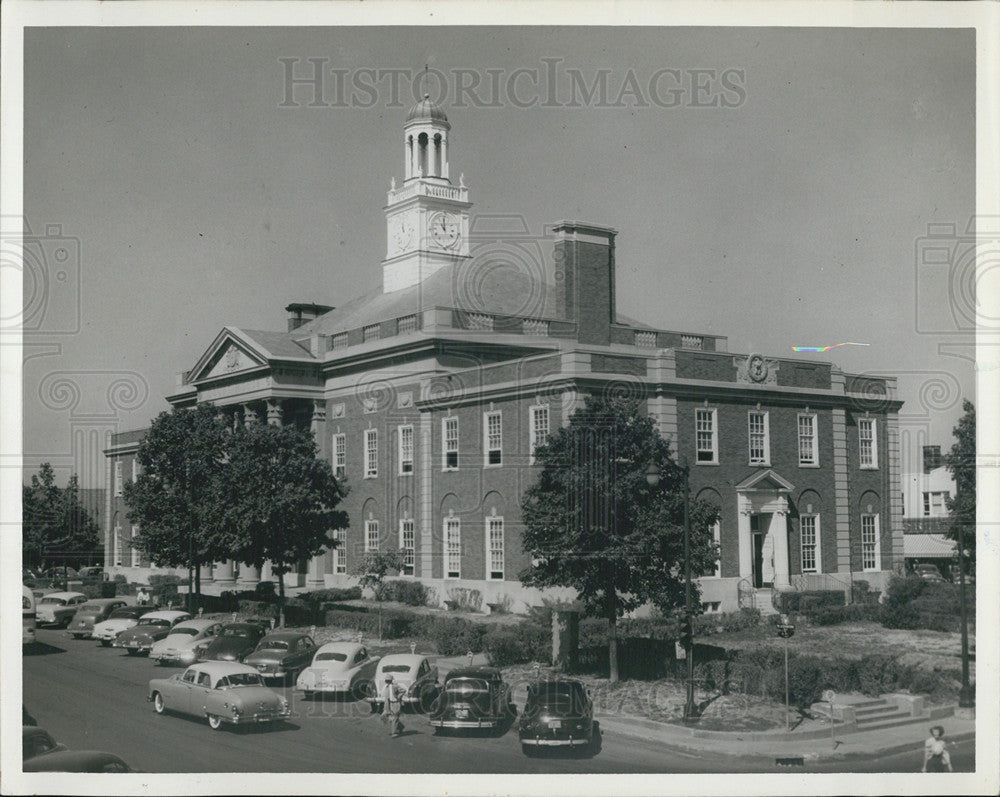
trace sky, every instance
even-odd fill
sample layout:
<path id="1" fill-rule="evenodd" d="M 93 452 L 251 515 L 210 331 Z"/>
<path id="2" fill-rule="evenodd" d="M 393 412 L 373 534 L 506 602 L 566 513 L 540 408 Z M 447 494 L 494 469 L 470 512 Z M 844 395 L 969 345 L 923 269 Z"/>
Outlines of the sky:
<path id="1" fill-rule="evenodd" d="M 26 31 L 24 51 L 24 213 L 40 252 L 37 270 L 26 269 L 23 443 L 26 475 L 48 460 L 63 480 L 76 471 L 84 487 L 103 485 L 103 435 L 146 426 L 223 326 L 284 330 L 286 304 L 297 301 L 336 305 L 379 286 L 386 243 L 383 209 L 391 178 L 403 179 L 402 125 L 408 107 L 424 89 L 445 107 L 452 126 L 449 155 L 453 181 L 462 173 L 477 215 L 521 218 L 532 236 L 561 218 L 615 227 L 618 312 L 661 328 L 726 335 L 729 351 L 833 362 L 848 372 L 898 376 L 904 457 L 928 442 L 949 449 L 963 398 L 976 399 L 967 229 L 975 208 L 975 42 L 972 30 L 804 28 L 47 28 Z M 927 257 L 929 224 L 950 251 L 942 264 Z M 847 341 L 866 344 L 798 354 L 792 346 L 829 346 Z M 319 63 L 321 88 L 286 81 L 311 76 Z"/>

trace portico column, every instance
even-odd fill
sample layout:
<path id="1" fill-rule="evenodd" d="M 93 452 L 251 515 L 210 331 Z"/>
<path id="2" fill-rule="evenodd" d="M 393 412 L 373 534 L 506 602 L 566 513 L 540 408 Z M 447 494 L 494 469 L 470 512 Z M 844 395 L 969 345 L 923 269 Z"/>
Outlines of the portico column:
<path id="1" fill-rule="evenodd" d="M 269 581 L 273 580 L 272 563 L 269 561 L 265 561 L 261 570 L 260 576 L 260 580 L 265 581 Z"/>
<path id="2" fill-rule="evenodd" d="M 201 565 L 200 570 L 200 578 L 202 583 L 206 583 L 213 580 L 213 567 L 211 563 L 207 564 Z"/>
<path id="3" fill-rule="evenodd" d="M 442 134 L 441 141 L 440 168 L 440 176 L 447 179 L 449 176 L 447 152 L 447 137 Z"/>
<path id="4" fill-rule="evenodd" d="M 750 519 L 752 508 L 750 501 L 743 496 L 738 496 L 739 509 L 738 514 L 739 575 L 743 578 L 748 578 L 752 576 L 753 568 L 752 559 L 753 553 L 752 546 L 751 523 Z"/>
<path id="5" fill-rule="evenodd" d="M 327 442 L 326 425 L 326 401 L 323 399 L 314 399 L 310 426 L 310 430 L 314 437 L 321 459 L 329 459 L 329 453 L 326 449 Z"/>
<path id="6" fill-rule="evenodd" d="M 243 564 L 240 569 L 237 585 L 246 589 L 254 589 L 260 581 L 260 571 L 258 568 Z"/>
<path id="7" fill-rule="evenodd" d="M 235 581 L 234 568 L 235 562 L 232 560 L 228 560 L 216 564 L 213 568 L 213 584 L 221 586 L 235 586 Z"/>
<path id="8" fill-rule="evenodd" d="M 325 569 L 326 554 L 324 553 L 310 560 L 306 580 L 306 587 L 321 588 L 325 585 L 324 573 Z"/>
<path id="9" fill-rule="evenodd" d="M 273 399 L 267 399 L 267 420 L 268 424 L 281 426 L 283 421 L 283 410 L 280 401 Z"/>
<path id="10" fill-rule="evenodd" d="M 774 565 L 773 586 L 778 589 L 786 589 L 790 587 L 789 572 L 789 558 L 787 516 L 787 504 L 771 514 L 772 516 L 768 533 L 773 538 Z"/>
<path id="11" fill-rule="evenodd" d="M 438 176 L 439 172 L 438 163 L 438 149 L 435 144 L 436 143 L 433 137 L 430 137 L 428 143 L 428 154 L 429 176 Z"/>
<path id="12" fill-rule="evenodd" d="M 248 427 L 259 420 L 257 411 L 248 404 L 243 405 L 244 417 L 244 424 Z"/>

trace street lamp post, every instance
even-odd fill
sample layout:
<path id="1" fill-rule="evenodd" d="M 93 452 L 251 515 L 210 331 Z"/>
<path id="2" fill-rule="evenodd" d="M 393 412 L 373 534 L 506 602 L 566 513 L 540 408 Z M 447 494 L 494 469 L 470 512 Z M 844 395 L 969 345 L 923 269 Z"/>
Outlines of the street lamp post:
<path id="1" fill-rule="evenodd" d="M 968 621 L 967 615 L 965 570 L 964 523 L 959 520 L 958 527 L 958 542 L 960 602 L 961 648 L 962 682 L 959 694 L 959 707 L 963 709 L 972 709 L 975 705 L 972 688 L 969 681 Z"/>
<path id="2" fill-rule="evenodd" d="M 689 479 L 689 467 L 685 456 L 681 465 L 684 476 L 683 509 L 685 591 L 685 611 L 682 637 L 685 647 L 686 699 L 682 717 L 686 721 L 693 721 L 697 719 L 697 711 L 694 698 L 693 651 L 692 585 L 690 547 Z M 660 471 L 654 461 L 648 468 L 646 474 L 647 482 L 654 487 L 660 483 Z"/>

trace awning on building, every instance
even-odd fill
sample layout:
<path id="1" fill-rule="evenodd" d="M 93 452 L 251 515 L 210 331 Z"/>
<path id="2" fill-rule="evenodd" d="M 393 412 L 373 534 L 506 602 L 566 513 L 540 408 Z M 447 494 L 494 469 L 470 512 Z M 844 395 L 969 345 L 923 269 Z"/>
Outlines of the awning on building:
<path id="1" fill-rule="evenodd" d="M 955 541 L 939 534 L 904 534 L 904 558 L 951 558 L 954 554 L 956 546 Z"/>

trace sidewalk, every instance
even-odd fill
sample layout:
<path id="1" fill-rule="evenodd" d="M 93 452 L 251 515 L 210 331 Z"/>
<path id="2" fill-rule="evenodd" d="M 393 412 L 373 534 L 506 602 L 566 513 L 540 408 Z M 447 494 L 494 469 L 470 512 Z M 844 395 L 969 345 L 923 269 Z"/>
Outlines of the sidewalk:
<path id="1" fill-rule="evenodd" d="M 638 717 L 598 716 L 603 732 L 659 741 L 670 748 L 692 754 L 707 754 L 759 759 L 773 764 L 778 759 L 800 758 L 807 761 L 872 757 L 912 751 L 918 763 L 922 760 L 922 748 L 931 725 L 943 725 L 947 741 L 954 742 L 975 738 L 975 721 L 952 717 L 890 728 L 841 733 L 835 725 L 832 740 L 828 731 L 823 737 L 808 731 L 808 738 L 796 737 L 795 732 L 750 733 L 701 731 L 696 728 L 657 722 Z"/>

